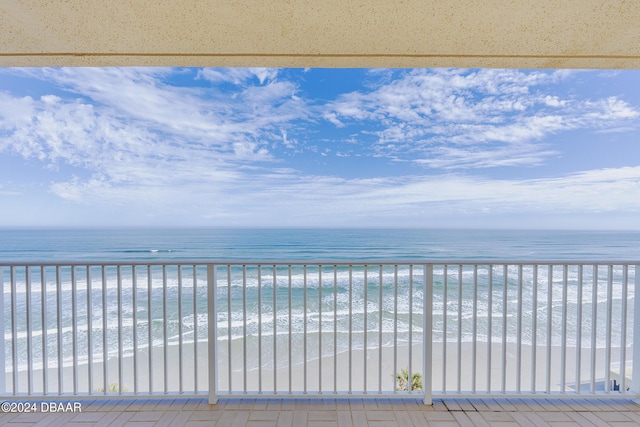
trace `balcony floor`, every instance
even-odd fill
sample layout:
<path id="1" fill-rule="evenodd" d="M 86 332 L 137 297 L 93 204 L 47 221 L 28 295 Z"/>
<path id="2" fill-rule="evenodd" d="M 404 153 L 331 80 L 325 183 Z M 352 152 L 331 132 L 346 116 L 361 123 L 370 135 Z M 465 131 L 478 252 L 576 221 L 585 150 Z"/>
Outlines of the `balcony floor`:
<path id="1" fill-rule="evenodd" d="M 390 400 L 386 399 L 364 400 L 289 400 L 285 399 L 265 400 L 220 400 L 218 405 L 210 406 L 204 398 L 130 401 L 86 400 L 81 401 L 82 413 L 58 413 L 0 414 L 0 426 L 52 426 L 69 425 L 74 427 L 87 426 L 109 426 L 113 425 L 138 427 L 157 426 L 223 426 L 252 427 L 291 426 L 335 427 L 446 426 L 529 426 L 533 427 L 552 426 L 640 426 L 640 405 L 627 400 L 579 400 L 563 401 L 548 399 L 458 399 L 435 400 L 433 406 L 425 406 L 414 400 Z"/>

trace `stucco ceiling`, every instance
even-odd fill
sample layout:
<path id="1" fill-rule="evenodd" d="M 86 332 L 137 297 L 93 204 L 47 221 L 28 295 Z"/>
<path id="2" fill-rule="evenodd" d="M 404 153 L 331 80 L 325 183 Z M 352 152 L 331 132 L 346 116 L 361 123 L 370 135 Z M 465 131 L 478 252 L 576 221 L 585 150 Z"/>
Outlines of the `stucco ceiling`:
<path id="1" fill-rule="evenodd" d="M 0 8 L 0 66 L 106 66 L 125 65 L 331 67 L 462 67 L 640 68 L 640 8 L 637 1 L 555 0 L 297 0 L 283 1 L 239 0 L 233 1 L 211 0 L 2 0 Z"/>

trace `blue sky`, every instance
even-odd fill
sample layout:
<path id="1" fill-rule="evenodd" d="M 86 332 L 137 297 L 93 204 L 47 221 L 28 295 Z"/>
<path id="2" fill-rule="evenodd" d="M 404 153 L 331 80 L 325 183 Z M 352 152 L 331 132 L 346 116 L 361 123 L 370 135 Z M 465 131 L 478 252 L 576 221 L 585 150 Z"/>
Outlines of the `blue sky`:
<path id="1" fill-rule="evenodd" d="M 0 226 L 254 226 L 640 229 L 640 70 L 367 69 L 163 68 L 1 68 L 0 73 Z"/>

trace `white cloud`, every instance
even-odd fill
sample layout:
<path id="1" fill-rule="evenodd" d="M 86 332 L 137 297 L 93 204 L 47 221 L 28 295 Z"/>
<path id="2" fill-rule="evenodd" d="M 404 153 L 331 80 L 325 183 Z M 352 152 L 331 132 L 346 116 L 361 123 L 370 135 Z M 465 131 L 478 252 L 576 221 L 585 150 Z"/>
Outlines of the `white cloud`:
<path id="1" fill-rule="evenodd" d="M 338 117 L 336 113 L 330 112 L 325 112 L 323 116 L 324 119 L 330 122 L 336 126 L 336 127 L 341 128 L 345 127 L 345 124 L 340 121 L 337 117 Z"/>
<path id="2" fill-rule="evenodd" d="M 576 128 L 605 132 L 633 127 L 639 111 L 618 97 L 584 100 L 551 94 L 534 86 L 563 80 L 566 72 L 524 72 L 508 70 L 465 71 L 461 70 L 411 71 L 372 90 L 345 94 L 323 106 L 303 98 L 296 83 L 282 79 L 275 70 L 203 70 L 199 75 L 212 81 L 212 88 L 172 86 L 170 69 L 62 69 L 24 70 L 28 74 L 60 86 L 62 94 L 30 98 L 0 92 L 0 153 L 11 152 L 64 172 L 48 188 L 55 196 L 83 207 L 98 207 L 105 212 L 139 218 L 151 213 L 159 223 L 168 224 L 176 217 L 195 225 L 391 225 L 400 223 L 415 227 L 419 221 L 439 216 L 503 213 L 552 215 L 557 212 L 575 215 L 610 211 L 640 213 L 640 167 L 590 170 L 564 176 L 541 179 L 513 180 L 490 178 L 477 173 L 451 174 L 447 171 L 511 166 L 518 167 L 541 164 L 559 151 L 544 140 L 550 136 Z M 374 138 L 366 154 L 440 170 L 439 174 L 423 175 L 406 172 L 404 176 L 384 177 L 360 179 L 321 175 L 322 164 L 336 158 L 363 156 L 357 141 Z M 279 150 L 300 150 L 305 146 L 320 165 L 313 174 L 287 167 Z M 348 135 L 347 147 L 332 143 L 339 137 L 321 138 L 317 141 L 332 141 L 331 147 L 303 140 L 316 138 L 314 124 L 324 119 Z M 233 92 L 217 90 L 216 83 L 230 82 L 238 86 Z M 13 195 L 10 190 L 0 187 L 0 195 Z M 357 176 L 351 170 L 343 176 Z"/>
<path id="3" fill-rule="evenodd" d="M 279 70 L 275 68 L 231 68 L 227 69 L 205 68 L 198 73 L 199 77 L 210 81 L 213 83 L 228 82 L 238 85 L 242 85 L 255 78 L 262 84 L 266 81 L 271 81 L 276 79 Z"/>
<path id="4" fill-rule="evenodd" d="M 533 147 L 526 145 L 501 147 L 490 150 L 479 150 L 472 148 L 461 148 L 441 146 L 435 148 L 427 154 L 429 155 L 415 161 L 416 163 L 425 165 L 430 168 L 450 170 L 452 169 L 471 168 L 514 167 L 529 167 L 542 164 L 547 157 L 560 154 L 556 151 L 550 150 L 531 149 Z"/>
<path id="5" fill-rule="evenodd" d="M 21 191 L 17 191 L 13 189 L 5 189 L 3 185 L 1 183 L 0 185 L 0 196 L 19 196 L 23 194 Z"/>
<path id="6" fill-rule="evenodd" d="M 561 100 L 556 96 L 547 95 L 541 100 L 547 105 L 553 107 L 563 107 L 567 105 L 567 101 L 565 100 Z"/>
<path id="7" fill-rule="evenodd" d="M 640 116 L 640 112 L 632 108 L 625 102 L 614 97 L 605 98 L 607 99 L 587 103 L 587 105 L 592 106 L 594 111 L 588 113 L 588 117 L 598 120 L 605 120 L 628 119 Z"/>
<path id="8" fill-rule="evenodd" d="M 126 183 L 105 182 L 99 179 L 55 184 L 53 190 L 59 195 L 78 202 L 143 210 L 152 208 L 157 214 L 191 219 L 194 224 L 287 226 L 294 225 L 313 225 L 392 226 L 400 222 L 407 226 L 418 226 L 421 221 L 449 215 L 465 216 L 469 224 L 476 222 L 478 213 L 508 215 L 516 219 L 520 216 L 540 216 L 539 226 L 544 226 L 545 219 L 559 215 L 570 215 L 583 219 L 600 212 L 622 212 L 640 214 L 640 167 L 592 170 L 554 178 L 517 180 L 493 179 L 481 176 L 453 174 L 429 176 L 409 175 L 400 177 L 353 179 L 325 176 L 302 175 L 293 171 L 258 171 L 257 175 L 239 171 L 223 180 L 216 176 L 193 176 L 190 180 L 185 170 L 176 170 L 176 178 L 156 176 L 146 180 L 137 179 Z M 536 224 L 524 222 L 520 226 L 528 227 Z M 193 209 L 185 211 L 190 205 Z"/>
<path id="9" fill-rule="evenodd" d="M 294 149 L 298 143 L 296 139 L 291 139 L 288 137 L 288 133 L 285 129 L 281 129 L 280 132 L 281 132 L 282 140 L 283 145 L 289 149 Z"/>
<path id="10" fill-rule="evenodd" d="M 15 129 L 30 121 L 34 113 L 33 106 L 33 100 L 30 96 L 20 97 L 15 97 L 7 93 L 0 92 L 0 129 Z"/>
<path id="11" fill-rule="evenodd" d="M 242 97 L 245 101 L 254 105 L 254 108 L 258 106 L 263 107 L 278 102 L 290 99 L 294 101 L 296 100 L 292 98 L 296 90 L 295 85 L 290 82 L 271 82 L 266 85 L 249 87 L 244 90 Z"/>
<path id="12" fill-rule="evenodd" d="M 63 99 L 58 96 L 46 95 L 37 100 L 28 97 L 22 98 L 2 93 L 0 112 L 0 149 L 14 152 L 26 158 L 36 158 L 53 166 L 67 164 L 85 168 L 108 183 L 118 182 L 125 177 L 145 183 L 152 180 L 166 181 L 162 176 L 173 171 L 207 177 L 212 169 L 218 172 L 218 178 L 237 168 L 239 163 L 274 160 L 268 150 L 271 141 L 281 140 L 280 131 L 285 130 L 289 122 L 308 115 L 304 100 L 291 98 L 296 87 L 287 81 L 272 81 L 276 74 L 272 69 L 226 69 L 230 74 L 253 74 L 266 85 L 242 88 L 236 101 L 215 91 L 173 86 L 166 82 L 172 70 L 148 68 L 74 69 L 27 69 L 22 72 L 29 76 L 54 82 L 81 97 L 74 99 Z M 73 187 L 78 183 L 64 184 Z"/>
<path id="13" fill-rule="evenodd" d="M 554 89 L 546 86 L 566 79 L 574 73 L 570 71 L 542 71 L 490 70 L 413 70 L 371 89 L 342 95 L 325 106 L 322 117 L 339 128 L 350 127 L 360 129 L 361 141 L 371 141 L 366 135 L 374 135 L 378 138 L 370 142 L 372 152 L 377 156 L 398 157 L 430 167 L 463 168 L 482 168 L 500 165 L 524 165 L 533 157 L 537 159 L 536 163 L 557 151 L 547 149 L 544 142 L 548 137 L 567 131 L 577 129 L 599 130 L 628 128 L 636 125 L 631 120 L 640 114 L 638 110 L 619 98 L 615 97 L 592 101 L 546 93 Z M 435 155 L 442 152 L 449 153 L 445 163 Z"/>
<path id="14" fill-rule="evenodd" d="M 357 180 L 341 180 L 317 178 L 312 180 L 301 180 L 289 186 L 297 189 L 289 192 L 288 199 L 279 201 L 284 207 L 289 206 L 297 212 L 302 210 L 311 215 L 315 211 L 330 211 L 335 215 L 351 219 L 364 214 L 390 225 L 398 218 L 418 209 L 429 211 L 435 207 L 441 212 L 464 212 L 472 216 L 481 209 L 504 213 L 538 213 L 542 214 L 571 213 L 578 216 L 601 211 L 623 211 L 640 213 L 640 167 L 596 170 L 579 173 L 560 178 L 517 180 L 499 180 L 467 175 L 410 176 L 395 178 L 384 178 Z"/>

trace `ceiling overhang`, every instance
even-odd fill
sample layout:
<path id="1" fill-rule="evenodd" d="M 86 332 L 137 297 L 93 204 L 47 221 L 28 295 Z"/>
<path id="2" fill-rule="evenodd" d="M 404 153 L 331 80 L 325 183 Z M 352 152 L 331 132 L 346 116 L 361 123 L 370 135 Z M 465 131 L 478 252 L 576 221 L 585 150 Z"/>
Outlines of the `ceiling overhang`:
<path id="1" fill-rule="evenodd" d="M 309 0 L 271 1 L 249 0 L 224 1 L 218 0 L 90 0 L 4 0 L 0 6 L 0 66 L 265 66 L 288 67 L 498 67 L 523 68 L 640 68 L 640 8 L 636 1 L 556 0 L 524 0 L 512 1 L 490 0 Z"/>

